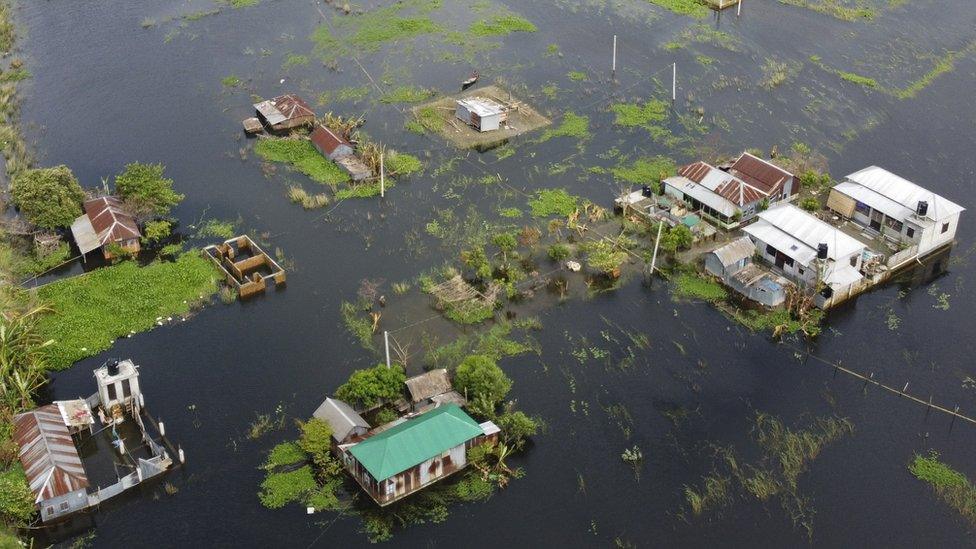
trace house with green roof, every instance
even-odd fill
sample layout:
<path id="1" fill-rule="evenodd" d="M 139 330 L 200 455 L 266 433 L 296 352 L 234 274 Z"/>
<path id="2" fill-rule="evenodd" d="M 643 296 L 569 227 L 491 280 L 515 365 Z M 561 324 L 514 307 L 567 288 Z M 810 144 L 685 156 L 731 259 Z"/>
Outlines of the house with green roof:
<path id="1" fill-rule="evenodd" d="M 443 405 L 408 419 L 402 419 L 377 429 L 360 442 L 340 447 L 346 469 L 380 506 L 385 506 L 463 469 L 467 464 L 467 450 L 477 445 L 497 440 L 499 428 L 490 421 L 479 424 L 458 406 L 452 403 Z"/>

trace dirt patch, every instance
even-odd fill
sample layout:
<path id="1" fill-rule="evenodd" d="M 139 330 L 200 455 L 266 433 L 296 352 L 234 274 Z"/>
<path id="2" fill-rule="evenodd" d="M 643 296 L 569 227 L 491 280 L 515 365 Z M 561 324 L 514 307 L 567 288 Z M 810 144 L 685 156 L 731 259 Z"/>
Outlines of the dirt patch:
<path id="1" fill-rule="evenodd" d="M 461 148 L 489 148 L 503 143 L 510 138 L 550 125 L 551 121 L 537 112 L 530 106 L 514 97 L 507 91 L 495 85 L 472 89 L 412 108 L 412 111 L 416 119 L 425 121 L 424 125 L 428 131 L 439 134 Z M 481 132 L 459 120 L 455 115 L 457 100 L 471 97 L 485 97 L 507 107 L 507 124 L 496 130 Z M 432 122 L 430 117 L 437 117 Z"/>

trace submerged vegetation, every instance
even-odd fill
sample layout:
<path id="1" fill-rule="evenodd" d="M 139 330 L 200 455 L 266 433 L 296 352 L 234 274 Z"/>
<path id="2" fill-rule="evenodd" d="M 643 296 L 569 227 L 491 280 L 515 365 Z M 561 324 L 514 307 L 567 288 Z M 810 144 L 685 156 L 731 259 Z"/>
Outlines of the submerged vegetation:
<path id="1" fill-rule="evenodd" d="M 706 18 L 710 11 L 708 7 L 703 4 L 701 0 L 646 0 L 651 3 L 681 15 L 691 16 L 697 18 Z"/>
<path id="2" fill-rule="evenodd" d="M 288 164 L 301 173 L 305 174 L 314 181 L 334 187 L 349 180 L 348 175 L 334 163 L 321 155 L 307 139 L 268 139 L 259 139 L 255 146 L 255 151 L 263 160 Z"/>
<path id="3" fill-rule="evenodd" d="M 976 525 L 976 488 L 967 477 L 940 460 L 939 454 L 933 451 L 928 456 L 916 455 L 908 467 L 911 473 L 917 478 L 929 484 L 938 496 L 948 505 L 958 512 L 972 525 Z"/>

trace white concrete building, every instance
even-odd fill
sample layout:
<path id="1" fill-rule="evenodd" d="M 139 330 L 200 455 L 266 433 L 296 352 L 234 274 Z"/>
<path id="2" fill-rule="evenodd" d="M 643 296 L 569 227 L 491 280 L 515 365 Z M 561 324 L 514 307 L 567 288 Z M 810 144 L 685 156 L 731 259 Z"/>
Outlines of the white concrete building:
<path id="1" fill-rule="evenodd" d="M 844 182 L 837 185 L 831 190 L 827 204 L 828 208 L 874 233 L 880 234 L 894 241 L 918 249 L 914 255 L 921 256 L 951 243 L 954 239 L 960 215 L 964 208 L 880 167 L 872 166 L 849 175 Z"/>
<path id="2" fill-rule="evenodd" d="M 487 98 L 476 96 L 458 100 L 456 106 L 456 117 L 480 132 L 498 130 L 507 120 L 507 109 L 497 102 Z"/>
<path id="3" fill-rule="evenodd" d="M 791 280 L 807 286 L 816 286 L 818 278 L 835 292 L 844 292 L 864 278 L 860 271 L 866 245 L 790 203 L 781 203 L 758 214 L 758 221 L 742 229 L 755 244 L 760 257 L 780 270 Z"/>

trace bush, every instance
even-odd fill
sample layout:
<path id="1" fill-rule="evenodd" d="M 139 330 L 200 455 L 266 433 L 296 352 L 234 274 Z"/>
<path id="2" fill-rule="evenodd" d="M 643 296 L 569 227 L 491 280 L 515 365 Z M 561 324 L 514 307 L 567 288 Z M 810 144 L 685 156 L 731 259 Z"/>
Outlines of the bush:
<path id="1" fill-rule="evenodd" d="M 502 438 L 507 445 L 517 450 L 523 447 L 527 438 L 535 435 L 538 430 L 538 422 L 521 411 L 509 411 L 498 416 L 495 422 L 501 430 Z"/>
<path id="2" fill-rule="evenodd" d="M 32 169 L 24 171 L 11 182 L 10 189 L 13 202 L 21 211 L 29 222 L 41 228 L 52 229 L 69 226 L 81 213 L 81 203 L 85 199 L 85 195 L 75 176 L 67 166 L 61 165 L 52 168 Z"/>
<path id="3" fill-rule="evenodd" d="M 367 408 L 375 406 L 381 400 L 394 400 L 402 396 L 403 384 L 406 378 L 403 368 L 399 365 L 394 365 L 388 369 L 383 363 L 372 368 L 357 370 L 351 375 L 347 382 L 340 386 L 335 393 L 337 398 L 350 402 L 358 402 Z"/>
<path id="4" fill-rule="evenodd" d="M 132 212 L 138 215 L 167 215 L 172 207 L 180 203 L 185 196 L 173 190 L 173 180 L 162 176 L 165 168 L 162 164 L 148 164 L 136 162 L 128 164 L 123 172 L 115 177 L 115 186 L 117 192 Z"/>
<path id="5" fill-rule="evenodd" d="M 305 466 L 297 470 L 289 472 L 268 475 L 262 483 L 259 498 L 262 504 L 268 508 L 275 509 L 283 507 L 290 502 L 297 501 L 317 490 L 318 486 L 312 473 L 311 467 Z"/>
<path id="6" fill-rule="evenodd" d="M 143 241 L 146 243 L 155 243 L 159 242 L 167 237 L 171 234 L 172 224 L 169 220 L 155 220 L 145 223 L 143 232 L 144 234 Z"/>
<path id="7" fill-rule="evenodd" d="M 627 255 L 625 252 L 618 250 L 611 244 L 605 241 L 600 241 L 593 244 L 590 248 L 587 254 L 587 265 L 591 268 L 609 276 L 618 276 L 620 267 L 627 259 Z"/>
<path id="8" fill-rule="evenodd" d="M 690 248 L 693 242 L 693 236 L 690 230 L 686 226 L 679 224 L 673 228 L 669 229 L 666 234 L 662 236 L 660 244 L 661 248 L 670 253 L 674 253 L 679 250 L 685 250 Z"/>
<path id="9" fill-rule="evenodd" d="M 285 442 L 275 446 L 269 453 L 268 457 L 263 468 L 270 469 L 285 465 L 289 465 L 303 461 L 308 457 L 305 452 L 296 442 Z"/>
<path id="10" fill-rule="evenodd" d="M 28 521 L 35 512 L 33 495 L 27 483 L 23 469 L 18 462 L 9 469 L 0 474 L 0 516 L 6 519 L 12 519 L 16 521 Z"/>
<path id="11" fill-rule="evenodd" d="M 455 384 L 459 390 L 465 392 L 469 399 L 483 398 L 495 404 L 501 401 L 507 394 L 511 388 L 512 382 L 490 357 L 482 355 L 471 355 L 464 359 L 459 365 L 455 374 Z"/>
<path id="12" fill-rule="evenodd" d="M 548 257 L 554 261 L 561 261 L 567 259 L 570 255 L 570 250 L 568 246 L 564 244 L 560 243 L 553 243 L 548 249 Z"/>
<path id="13" fill-rule="evenodd" d="M 814 212 L 820 209 L 820 204 L 819 200 L 813 197 L 809 197 L 801 200 L 801 208 L 805 210 L 810 212 Z"/>

